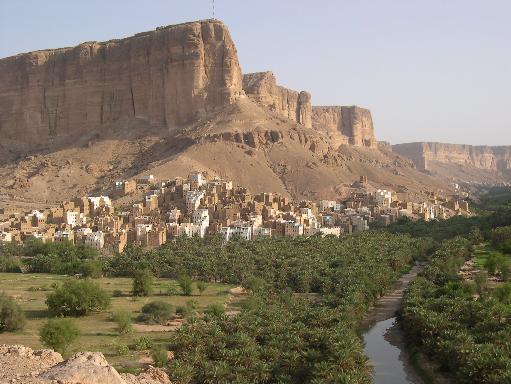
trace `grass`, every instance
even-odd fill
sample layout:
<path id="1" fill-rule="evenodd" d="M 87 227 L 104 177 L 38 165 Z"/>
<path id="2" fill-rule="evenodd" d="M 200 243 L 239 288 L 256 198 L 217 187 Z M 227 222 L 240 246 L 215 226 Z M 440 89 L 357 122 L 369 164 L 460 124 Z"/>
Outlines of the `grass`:
<path id="1" fill-rule="evenodd" d="M 173 287 L 173 292 L 180 292 L 177 282 L 169 279 L 153 279 L 154 294 L 149 297 L 132 298 L 130 293 L 132 282 L 131 278 L 101 278 L 95 280 L 111 295 L 115 289 L 123 292 L 123 297 L 112 297 L 112 304 L 107 311 L 93 314 L 87 316 L 73 319 L 83 334 L 78 342 L 72 345 L 71 352 L 82 351 L 100 351 L 105 355 L 110 363 L 117 367 L 134 368 L 141 364 L 136 361 L 148 355 L 144 353 L 131 351 L 127 356 L 116 356 L 116 345 L 121 344 L 131 345 L 136 338 L 146 336 L 152 339 L 155 344 L 161 344 L 166 342 L 168 338 L 168 332 L 135 332 L 131 335 L 119 335 L 116 325 L 110 318 L 112 312 L 123 311 L 131 312 L 134 322 L 143 305 L 154 300 L 161 300 L 176 306 L 184 305 L 189 299 L 198 302 L 198 311 L 205 309 L 210 303 L 227 303 L 230 286 L 223 284 L 209 283 L 205 292 L 199 295 L 194 283 L 194 296 L 183 296 L 178 294 L 170 296 L 165 294 L 169 285 Z M 48 317 L 45 304 L 46 296 L 52 289 L 52 284 L 62 282 L 73 277 L 57 275 L 40 274 L 0 273 L 0 291 L 15 298 L 25 312 L 28 321 L 24 331 L 12 333 L 3 333 L 0 338 L 2 344 L 21 344 L 34 348 L 42 348 L 38 334 L 40 328 Z"/>

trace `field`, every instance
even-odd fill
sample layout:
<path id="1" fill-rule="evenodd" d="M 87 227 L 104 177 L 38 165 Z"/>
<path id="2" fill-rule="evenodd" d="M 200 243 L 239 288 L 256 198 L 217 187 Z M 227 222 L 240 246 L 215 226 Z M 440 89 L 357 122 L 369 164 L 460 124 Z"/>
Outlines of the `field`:
<path id="1" fill-rule="evenodd" d="M 209 283 L 206 290 L 200 296 L 194 284 L 194 291 L 192 296 L 184 296 L 180 294 L 180 289 L 176 281 L 168 279 L 155 279 L 153 284 L 154 288 L 154 295 L 150 297 L 134 298 L 130 296 L 132 280 L 128 278 L 101 278 L 95 280 L 112 295 L 115 289 L 122 291 L 123 297 L 112 297 L 112 304 L 107 311 L 73 319 L 83 334 L 80 339 L 72 345 L 71 352 L 78 351 L 99 351 L 103 353 L 111 364 L 117 367 L 137 367 L 148 360 L 148 353 L 132 351 L 127 355 L 119 356 L 117 352 L 117 345 L 131 345 L 138 337 L 145 336 L 151 338 L 154 343 L 165 343 L 169 332 L 173 331 L 173 327 L 147 326 L 134 324 L 135 330 L 132 335 L 120 336 L 116 329 L 116 324 L 110 320 L 111 312 L 126 311 L 131 312 L 134 322 L 142 306 L 148 302 L 155 300 L 161 300 L 176 306 L 184 305 L 187 301 L 192 300 L 196 301 L 197 311 L 201 311 L 211 303 L 229 303 L 231 296 L 228 291 L 234 286 Z M 52 291 L 52 284 L 62 282 L 73 277 L 57 275 L 40 274 L 0 273 L 0 291 L 15 298 L 25 312 L 28 321 L 24 330 L 20 332 L 2 334 L 0 344 L 21 344 L 34 348 L 42 348 L 38 334 L 40 327 L 48 318 L 45 301 L 47 294 Z M 168 286 L 175 294 L 167 295 Z"/>

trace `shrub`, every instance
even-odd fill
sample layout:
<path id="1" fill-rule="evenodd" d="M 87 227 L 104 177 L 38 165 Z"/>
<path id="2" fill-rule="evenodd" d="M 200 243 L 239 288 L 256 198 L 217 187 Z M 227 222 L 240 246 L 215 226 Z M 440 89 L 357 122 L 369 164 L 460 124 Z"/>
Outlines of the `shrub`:
<path id="1" fill-rule="evenodd" d="M 51 319 L 43 325 L 39 333 L 41 342 L 46 346 L 49 347 L 62 354 L 66 352 L 71 344 L 79 338 L 80 334 L 79 330 L 71 319 L 59 318 L 55 319 Z"/>
<path id="2" fill-rule="evenodd" d="M 477 289 L 477 291 L 480 295 L 485 292 L 488 286 L 488 273 L 485 271 L 481 271 L 475 275 L 474 281 L 476 285 Z"/>
<path id="3" fill-rule="evenodd" d="M 122 290 L 117 289 L 113 291 L 112 296 L 115 297 L 122 297 L 123 295 L 123 294 Z"/>
<path id="4" fill-rule="evenodd" d="M 497 300 L 503 304 L 507 305 L 511 304 L 511 283 L 506 283 L 501 285 L 494 289 L 492 294 Z"/>
<path id="5" fill-rule="evenodd" d="M 186 317 L 190 315 L 192 311 L 193 310 L 189 307 L 185 305 L 184 306 L 180 306 L 176 307 L 176 309 L 175 313 L 184 317 Z"/>
<path id="6" fill-rule="evenodd" d="M 182 291 L 184 296 L 190 296 L 192 293 L 192 288 L 193 290 L 192 284 L 193 284 L 192 280 L 189 276 L 185 275 L 181 275 L 178 280 L 178 283 Z"/>
<path id="7" fill-rule="evenodd" d="M 129 312 L 124 311 L 120 311 L 112 314 L 112 320 L 117 323 L 119 333 L 122 334 L 131 334 L 133 331 L 131 315 Z"/>
<path id="8" fill-rule="evenodd" d="M 261 279 L 262 278 L 255 277 L 251 276 L 253 277 L 248 277 L 242 284 L 243 287 L 253 292 L 257 292 L 260 291 L 265 288 L 266 284 L 265 280 Z"/>
<path id="9" fill-rule="evenodd" d="M 134 343 L 134 349 L 138 351 L 146 350 L 151 348 L 153 344 L 152 340 L 146 336 L 142 336 L 138 338 L 137 338 Z"/>
<path id="10" fill-rule="evenodd" d="M 160 324 L 167 320 L 173 315 L 174 309 L 172 305 L 168 303 L 161 301 L 155 301 L 145 304 L 142 308 L 142 312 L 137 320 L 147 323 L 154 324 Z"/>
<path id="11" fill-rule="evenodd" d="M 207 288 L 207 287 L 206 283 L 202 281 L 198 281 L 196 284 L 200 294 L 202 295 L 202 294 Z"/>
<path id="12" fill-rule="evenodd" d="M 85 277 L 95 278 L 99 278 L 103 276 L 102 266 L 101 262 L 98 260 L 87 260 L 83 262 L 82 262 L 79 268 L 79 272 Z"/>
<path id="13" fill-rule="evenodd" d="M 83 316 L 90 312 L 104 310 L 110 305 L 110 296 L 96 283 L 89 280 L 67 280 L 63 285 L 58 287 L 54 292 L 48 295 L 46 301 L 50 314 L 58 316 Z"/>
<path id="14" fill-rule="evenodd" d="M 225 314 L 225 308 L 222 304 L 218 303 L 209 304 L 205 311 L 205 313 L 214 316 L 219 317 Z"/>
<path id="15" fill-rule="evenodd" d="M 179 293 L 177 289 L 173 284 L 169 284 L 166 289 L 166 295 L 171 296 L 177 295 Z"/>
<path id="16" fill-rule="evenodd" d="M 162 368 L 167 366 L 169 361 L 167 352 L 163 347 L 159 346 L 156 346 L 152 348 L 152 350 L 151 355 L 155 366 L 158 367 Z"/>
<path id="17" fill-rule="evenodd" d="M 129 354 L 129 348 L 126 344 L 120 343 L 119 344 L 115 344 L 114 347 L 117 355 L 120 356 L 125 356 Z"/>
<path id="18" fill-rule="evenodd" d="M 0 294 L 0 332 L 22 330 L 26 322 L 24 314 L 21 308 L 17 302 L 12 298 L 4 294 Z"/>
<path id="19" fill-rule="evenodd" d="M 153 285 L 153 276 L 149 269 L 139 269 L 134 272 L 133 285 L 133 296 L 150 296 L 153 291 L 152 283 Z"/>

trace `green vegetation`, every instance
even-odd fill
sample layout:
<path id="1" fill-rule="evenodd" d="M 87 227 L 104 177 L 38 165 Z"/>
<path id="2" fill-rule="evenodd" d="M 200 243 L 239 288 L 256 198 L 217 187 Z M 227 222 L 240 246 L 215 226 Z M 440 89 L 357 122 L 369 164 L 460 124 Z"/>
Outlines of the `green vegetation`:
<path id="1" fill-rule="evenodd" d="M 56 316 L 84 316 L 91 312 L 104 310 L 110 305 L 111 299 L 107 292 L 101 288 L 98 284 L 90 280 L 70 280 L 65 282 L 52 293 L 48 295 L 46 302 L 50 314 Z"/>
<path id="2" fill-rule="evenodd" d="M 134 296 L 150 296 L 152 293 L 153 276 L 150 270 L 145 268 L 143 269 L 139 269 L 134 271 L 133 278 L 133 287 L 132 291 Z"/>
<path id="3" fill-rule="evenodd" d="M 4 332 L 8 332 L 20 330 L 25 326 L 26 321 L 25 316 L 21 308 L 12 297 L 9 297 L 3 293 L 0 296 L 0 333 Z"/>
<path id="4" fill-rule="evenodd" d="M 470 383 L 493 384 L 509 382 L 511 378 L 511 325 L 509 321 L 511 293 L 511 289 L 507 283 L 492 290 L 488 286 L 488 271 L 482 271 L 474 277 L 478 295 L 474 295 L 472 284 L 459 278 L 456 273 L 470 255 L 471 245 L 469 241 L 461 238 L 457 238 L 443 243 L 422 275 L 411 284 L 405 296 L 403 311 L 403 324 L 410 339 L 442 365 L 442 369 L 449 371 L 461 383 Z"/>
<path id="5" fill-rule="evenodd" d="M 207 289 L 207 285 L 206 283 L 202 281 L 198 281 L 196 284 L 198 290 L 200 295 Z"/>
<path id="6" fill-rule="evenodd" d="M 169 359 L 168 358 L 167 352 L 163 347 L 159 346 L 156 346 L 152 348 L 152 350 L 151 355 L 155 366 L 158 367 L 166 367 L 168 364 Z"/>
<path id="7" fill-rule="evenodd" d="M 111 296 L 116 289 L 125 293 L 120 297 L 112 297 L 110 307 L 105 311 L 91 312 L 85 316 L 71 318 L 76 326 L 80 329 L 82 336 L 70 345 L 67 354 L 79 351 L 100 351 L 106 356 L 107 360 L 117 368 L 126 366 L 140 368 L 147 357 L 149 348 L 144 348 L 142 352 L 135 350 L 135 340 L 142 337 L 147 340 L 153 345 L 159 345 L 168 341 L 169 333 L 168 329 L 149 329 L 153 326 L 141 324 L 133 324 L 133 333 L 121 333 L 117 322 L 113 321 L 113 314 L 120 312 L 127 312 L 134 320 L 140 313 L 142 307 L 150 301 L 161 300 L 175 307 L 186 307 L 190 298 L 181 295 L 177 282 L 169 279 L 155 278 L 152 287 L 155 294 L 148 297 L 136 298 L 131 296 L 132 284 L 132 279 L 119 277 L 111 278 L 102 277 L 94 281 Z M 35 274 L 25 273 L 0 273 L 0 291 L 11 297 L 15 297 L 27 319 L 25 327 L 21 331 L 1 333 L 1 343 L 10 344 L 22 344 L 38 350 L 43 347 L 39 334 L 40 329 L 48 319 L 49 315 L 45 302 L 47 294 L 51 293 L 56 287 L 60 287 L 67 281 L 76 281 L 73 277 L 51 274 L 39 273 Z M 216 283 L 209 283 L 207 289 L 202 296 L 194 296 L 197 313 L 202 313 L 211 303 L 228 303 L 228 291 L 232 286 Z M 177 293 L 171 296 L 161 295 L 157 292 L 171 285 L 175 288 Z M 134 350 L 126 354 L 123 346 L 128 346 Z"/>
<path id="8" fill-rule="evenodd" d="M 183 293 L 183 295 L 187 296 L 191 296 L 193 288 L 193 283 L 191 278 L 187 275 L 181 275 L 178 280 L 179 285 Z"/>
<path id="9" fill-rule="evenodd" d="M 358 324 L 369 305 L 389 287 L 409 266 L 414 259 L 422 257 L 426 241 L 412 239 L 408 236 L 376 232 L 372 232 L 342 238 L 328 237 L 266 239 L 249 242 L 236 241 L 217 248 L 216 252 L 208 251 L 208 244 L 201 248 L 203 252 L 211 252 L 207 262 L 211 269 L 204 267 L 194 269 L 204 275 L 217 271 L 216 279 L 248 283 L 255 291 L 242 305 L 241 313 L 236 316 L 224 316 L 224 307 L 216 305 L 208 308 L 209 315 L 202 318 L 190 318 L 187 324 L 171 336 L 169 349 L 175 352 L 175 358 L 169 362 L 174 382 L 181 383 L 230 382 L 247 383 L 257 382 L 332 383 L 338 382 L 367 383 L 371 381 L 361 343 L 357 333 Z M 244 268 L 231 269 L 230 257 L 236 258 Z M 183 264 L 192 260 L 180 258 Z"/>
<path id="10" fill-rule="evenodd" d="M 48 320 L 43 326 L 40 331 L 40 337 L 42 344 L 63 354 L 67 352 L 71 344 L 77 340 L 80 336 L 80 331 L 71 319 L 59 318 Z"/>
<path id="11" fill-rule="evenodd" d="M 131 334 L 133 331 L 131 314 L 129 312 L 125 311 L 120 311 L 112 314 L 112 320 L 117 324 L 118 330 L 121 335 Z"/>
<path id="12" fill-rule="evenodd" d="M 162 324 L 173 316 L 174 312 L 174 307 L 170 304 L 166 302 L 158 300 L 159 301 L 153 301 L 146 304 L 142 307 L 142 312 L 138 318 L 138 321 L 144 322 L 150 324 Z"/>

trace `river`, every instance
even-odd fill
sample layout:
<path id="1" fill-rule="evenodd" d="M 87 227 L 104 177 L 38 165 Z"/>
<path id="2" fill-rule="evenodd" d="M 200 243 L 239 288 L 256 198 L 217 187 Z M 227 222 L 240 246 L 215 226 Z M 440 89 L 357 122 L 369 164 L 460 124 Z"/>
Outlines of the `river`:
<path id="1" fill-rule="evenodd" d="M 401 307 L 404 290 L 422 268 L 417 264 L 406 274 L 401 277 L 393 289 L 378 300 L 374 307 L 370 309 L 362 324 L 365 353 L 369 358 L 375 384 L 426 384 L 415 371 L 410 363 L 408 355 L 404 347 L 404 338 L 403 333 L 396 321 L 395 312 Z"/>

